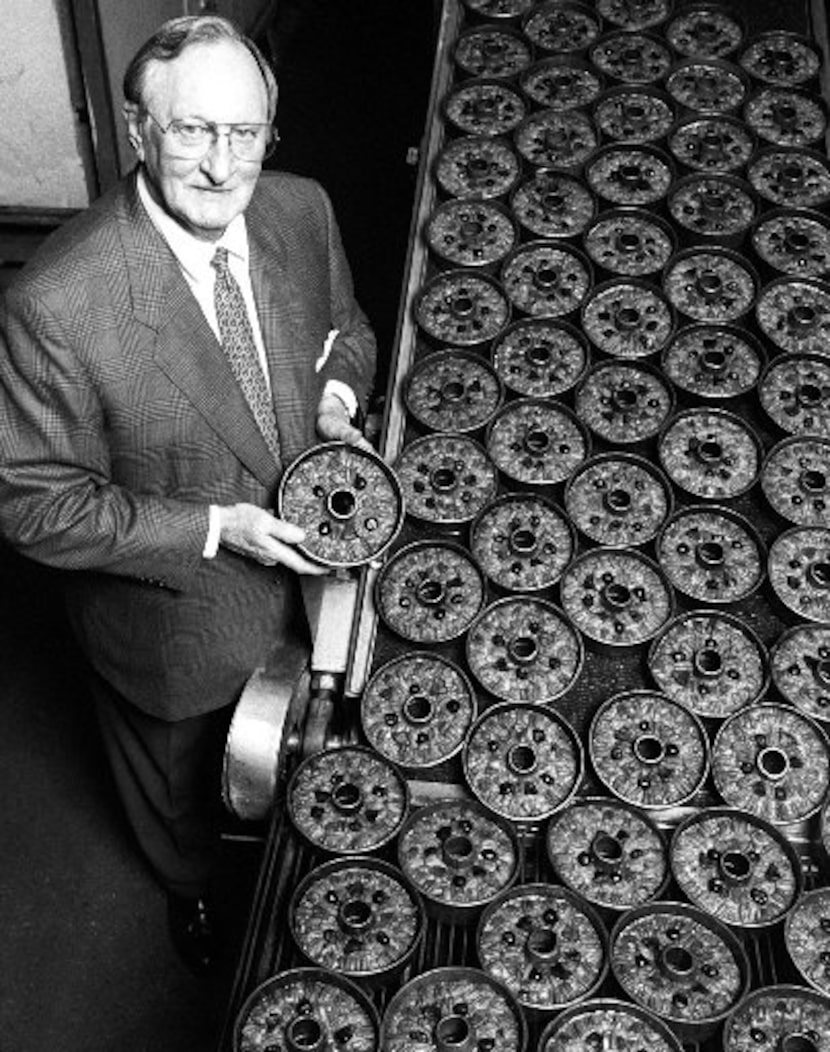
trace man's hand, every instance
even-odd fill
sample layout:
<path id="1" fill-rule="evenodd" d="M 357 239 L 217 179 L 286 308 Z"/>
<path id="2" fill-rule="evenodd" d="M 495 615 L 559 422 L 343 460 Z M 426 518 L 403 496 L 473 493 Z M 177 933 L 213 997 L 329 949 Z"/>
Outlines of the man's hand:
<path id="1" fill-rule="evenodd" d="M 319 436 L 325 441 L 342 441 L 371 452 L 373 451 L 371 445 L 359 429 L 355 428 L 350 421 L 348 411 L 341 399 L 332 394 L 323 394 L 317 407 L 316 428 Z"/>
<path id="2" fill-rule="evenodd" d="M 220 544 L 234 551 L 249 557 L 264 565 L 270 566 L 282 564 L 300 574 L 322 575 L 328 572 L 326 568 L 306 560 L 293 546 L 304 541 L 305 532 L 299 527 L 278 518 L 269 512 L 251 504 L 242 503 L 219 508 L 220 526 Z"/>

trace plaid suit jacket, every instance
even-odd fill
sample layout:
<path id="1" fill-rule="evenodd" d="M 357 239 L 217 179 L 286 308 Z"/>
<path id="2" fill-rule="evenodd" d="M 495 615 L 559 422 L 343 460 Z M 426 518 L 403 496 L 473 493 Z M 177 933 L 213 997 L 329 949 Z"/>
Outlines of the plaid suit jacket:
<path id="1" fill-rule="evenodd" d="M 7 291 L 0 312 L 0 531 L 7 541 L 33 559 L 64 570 L 69 614 L 81 646 L 97 671 L 134 704 L 162 718 L 179 719 L 233 702 L 250 674 L 285 632 L 300 631 L 295 582 L 283 568 L 265 568 L 223 549 L 213 561 L 202 558 L 210 504 L 245 502 L 273 508 L 281 467 L 273 461 L 223 353 L 168 248 L 140 205 L 133 175 L 54 235 Z M 286 174 L 262 176 L 247 211 L 252 282 L 270 370 L 284 463 L 315 443 L 315 408 L 329 377 L 348 383 L 365 406 L 374 372 L 375 341 L 356 299 L 329 199 L 317 183 Z M 328 332 L 341 330 L 320 373 L 314 370 Z"/>

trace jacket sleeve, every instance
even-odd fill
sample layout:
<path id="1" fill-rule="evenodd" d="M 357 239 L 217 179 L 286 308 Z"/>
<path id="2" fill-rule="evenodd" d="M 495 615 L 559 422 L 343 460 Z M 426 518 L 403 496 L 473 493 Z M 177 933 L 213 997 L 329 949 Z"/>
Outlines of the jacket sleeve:
<path id="1" fill-rule="evenodd" d="M 137 494 L 115 484 L 111 478 L 106 416 L 93 382 L 68 338 L 55 309 L 27 291 L 25 284 L 11 288 L 0 308 L 0 534 L 19 551 L 41 563 L 65 569 L 98 571 L 135 578 L 181 590 L 199 567 L 208 527 L 208 505 Z M 61 314 L 70 309 L 70 298 L 64 294 Z"/>
<path id="2" fill-rule="evenodd" d="M 374 379 L 376 364 L 376 341 L 368 320 L 355 299 L 352 277 L 329 197 L 319 184 L 317 189 L 322 198 L 326 223 L 329 265 L 332 327 L 338 332 L 320 372 L 321 389 L 329 379 L 346 383 L 355 394 L 362 410 L 366 410 Z"/>

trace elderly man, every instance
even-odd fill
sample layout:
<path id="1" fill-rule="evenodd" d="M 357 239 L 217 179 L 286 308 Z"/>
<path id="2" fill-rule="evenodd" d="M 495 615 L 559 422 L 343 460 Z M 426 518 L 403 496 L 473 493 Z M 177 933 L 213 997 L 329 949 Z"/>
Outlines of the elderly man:
<path id="1" fill-rule="evenodd" d="M 0 408 L 0 532 L 21 553 L 64 571 L 69 618 L 88 663 L 103 739 L 122 801 L 141 848 L 167 891 L 172 940 L 194 970 L 207 971 L 215 958 L 208 895 L 216 850 L 220 763 L 229 717 L 247 679 L 277 642 L 305 632 L 296 574 L 320 573 L 296 548 L 304 532 L 274 515 L 275 490 L 284 466 L 319 439 L 365 442 L 351 421 L 368 397 L 374 369 L 375 340 L 358 305 L 328 198 L 315 182 L 286 174 L 259 176 L 272 143 L 277 86 L 256 46 L 224 19 L 206 16 L 169 21 L 141 48 L 125 74 L 125 118 L 139 164 L 127 179 L 54 236 L 8 291 L 0 318 Z"/>

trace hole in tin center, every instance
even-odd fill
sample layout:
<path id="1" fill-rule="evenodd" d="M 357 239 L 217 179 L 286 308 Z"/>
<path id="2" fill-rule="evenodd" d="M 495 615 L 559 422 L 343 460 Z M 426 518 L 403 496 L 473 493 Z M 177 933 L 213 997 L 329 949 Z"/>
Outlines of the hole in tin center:
<path id="1" fill-rule="evenodd" d="M 457 485 L 457 475 L 453 468 L 445 467 L 438 467 L 431 473 L 430 478 L 433 488 L 438 491 L 450 491 Z"/>
<path id="2" fill-rule="evenodd" d="M 441 390 L 442 397 L 444 401 L 454 402 L 459 400 L 464 396 L 465 388 L 464 384 L 458 380 L 450 380 L 444 384 Z"/>
<path id="3" fill-rule="evenodd" d="M 784 125 L 791 124 L 796 120 L 798 115 L 796 107 L 791 104 L 784 103 L 773 108 L 774 114 L 779 123 Z"/>
<path id="4" fill-rule="evenodd" d="M 722 459 L 723 453 L 723 446 L 716 440 L 710 439 L 700 442 L 697 448 L 697 456 L 699 460 L 710 463 Z"/>
<path id="5" fill-rule="evenodd" d="M 474 239 L 478 238 L 482 235 L 484 228 L 482 222 L 475 220 L 466 220 L 461 225 L 461 233 L 464 238 L 469 239 Z"/>
<path id="6" fill-rule="evenodd" d="M 808 251 L 810 247 L 810 240 L 804 232 L 794 231 L 788 231 L 785 237 L 785 244 L 790 251 L 797 254 L 802 254 Z"/>
<path id="7" fill-rule="evenodd" d="M 621 513 L 630 510 L 632 503 L 632 498 L 629 492 L 620 488 L 615 488 L 607 492 L 605 496 L 604 502 L 607 508 L 614 512 Z"/>
<path id="8" fill-rule="evenodd" d="M 826 686 L 830 686 L 830 658 L 824 658 L 815 663 L 814 670 L 814 675 L 816 680 Z"/>
<path id="9" fill-rule="evenodd" d="M 635 740 L 634 745 L 634 751 L 635 755 L 640 762 L 647 764 L 655 764 L 661 761 L 664 755 L 664 747 L 661 741 L 653 735 L 642 735 Z"/>
<path id="10" fill-rule="evenodd" d="M 793 307 L 788 313 L 787 317 L 792 327 L 806 330 L 812 328 L 816 322 L 817 316 L 815 309 L 809 305 L 805 304 L 801 304 Z"/>
<path id="11" fill-rule="evenodd" d="M 745 880 L 751 872 L 751 864 L 749 858 L 742 852 L 735 850 L 723 852 L 720 863 L 721 872 L 725 877 L 735 881 Z"/>
<path id="12" fill-rule="evenodd" d="M 722 135 L 715 131 L 708 131 L 703 136 L 702 141 L 705 148 L 717 151 L 721 150 L 724 144 L 724 139 Z"/>
<path id="13" fill-rule="evenodd" d="M 719 214 L 723 212 L 726 206 L 726 198 L 723 194 L 713 190 L 703 192 L 702 201 L 704 210 L 709 213 L 715 213 Z"/>
<path id="14" fill-rule="evenodd" d="M 355 513 L 357 506 L 357 500 L 354 492 L 346 489 L 339 489 L 332 492 L 328 498 L 328 509 L 333 518 L 344 520 L 351 518 Z"/>
<path id="15" fill-rule="evenodd" d="M 443 844 L 443 854 L 445 858 L 449 863 L 457 865 L 462 864 L 470 860 L 473 855 L 473 844 L 470 838 L 461 834 L 454 834 L 447 837 Z"/>
<path id="16" fill-rule="evenodd" d="M 319 1048 L 323 1038 L 323 1030 L 320 1024 L 315 1018 L 305 1017 L 292 1020 L 289 1024 L 286 1034 L 292 1052 L 315 1052 Z"/>
<path id="17" fill-rule="evenodd" d="M 626 252 L 634 252 L 641 246 L 641 239 L 639 235 L 633 232 L 623 232 L 619 237 L 617 243 L 621 251 Z"/>
<path id="18" fill-rule="evenodd" d="M 425 695 L 419 694 L 407 698 L 403 706 L 404 715 L 408 722 L 415 724 L 424 723 L 428 721 L 432 716 L 433 708 L 431 700 Z"/>
<path id="19" fill-rule="evenodd" d="M 634 307 L 623 307 L 616 313 L 615 320 L 618 329 L 630 330 L 639 327 L 641 320 L 641 316 L 639 310 Z"/>
<path id="20" fill-rule="evenodd" d="M 631 601 L 631 593 L 627 586 L 619 583 L 612 582 L 605 587 L 603 594 L 604 599 L 607 606 L 613 609 L 624 609 Z"/>
<path id="21" fill-rule="evenodd" d="M 468 173 L 474 178 L 480 178 L 486 176 L 490 170 L 490 163 L 485 157 L 473 157 L 469 159 L 467 166 Z"/>
<path id="22" fill-rule="evenodd" d="M 819 561 L 811 564 L 808 568 L 807 574 L 812 584 L 820 588 L 830 588 L 830 562 Z"/>
<path id="23" fill-rule="evenodd" d="M 362 800 L 362 793 L 359 787 L 355 784 L 346 782 L 338 785 L 332 790 L 332 799 L 336 808 L 343 812 L 348 812 L 357 810 L 361 806 Z"/>
<path id="24" fill-rule="evenodd" d="M 782 1037 L 780 1043 L 780 1052 L 819 1052 L 819 1046 L 808 1035 L 797 1033 L 791 1033 Z"/>
<path id="25" fill-rule="evenodd" d="M 416 590 L 416 595 L 419 602 L 423 605 L 437 605 L 443 600 L 444 594 L 444 587 L 440 581 L 432 580 L 427 580 L 420 583 Z"/>
<path id="26" fill-rule="evenodd" d="M 347 930 L 355 932 L 365 928 L 370 924 L 372 917 L 372 908 L 365 900 L 355 899 L 343 903 L 340 910 L 340 917 L 343 925 Z"/>
<path id="27" fill-rule="evenodd" d="M 687 976 L 693 972 L 695 963 L 693 955 L 688 950 L 681 946 L 674 945 L 666 947 L 663 953 L 663 962 L 668 971 L 674 975 L 680 977 Z"/>
<path id="28" fill-rule="evenodd" d="M 822 399 L 822 394 L 821 389 L 817 384 L 809 383 L 798 384 L 795 391 L 796 399 L 801 406 L 808 407 L 814 407 L 820 404 Z"/>
<path id="29" fill-rule="evenodd" d="M 470 296 L 464 295 L 458 295 L 453 300 L 451 306 L 452 312 L 458 317 L 465 317 L 472 314 L 474 305 L 473 300 Z"/>
<path id="30" fill-rule="evenodd" d="M 557 211 L 563 208 L 566 202 L 565 197 L 560 193 L 551 191 L 546 193 L 542 196 L 542 202 L 545 209 L 551 211 Z"/>
<path id="31" fill-rule="evenodd" d="M 780 170 L 780 179 L 783 185 L 789 189 L 797 189 L 803 186 L 804 180 L 804 173 L 803 168 L 799 165 L 794 164 L 787 165 Z"/>
<path id="32" fill-rule="evenodd" d="M 789 761 L 785 753 L 781 750 L 777 748 L 766 748 L 761 751 L 757 759 L 757 765 L 760 772 L 764 777 L 771 779 L 777 779 L 785 775 L 789 767 Z"/>
<path id="33" fill-rule="evenodd" d="M 526 774 L 531 772 L 535 769 L 537 761 L 535 750 L 529 746 L 525 745 L 517 745 L 512 747 L 509 751 L 507 759 L 508 765 L 513 772 L 519 774 Z"/>
<path id="34" fill-rule="evenodd" d="M 817 469 L 805 469 L 800 476 L 800 481 L 802 488 L 806 491 L 815 493 L 824 491 L 827 485 L 827 481 L 825 473 Z"/>
<path id="35" fill-rule="evenodd" d="M 542 430 L 535 429 L 527 432 L 524 438 L 524 446 L 530 453 L 537 454 L 543 453 L 549 448 L 550 442 L 550 437 Z"/>
<path id="36" fill-rule="evenodd" d="M 715 349 L 710 349 L 702 352 L 699 359 L 701 364 L 707 371 L 714 372 L 722 371 L 726 367 L 727 361 L 727 357 L 723 350 Z"/>
<path id="37" fill-rule="evenodd" d="M 487 56 L 496 57 L 505 53 L 507 46 L 506 42 L 497 38 L 495 39 L 486 39 L 483 45 L 482 49 Z"/>
<path id="38" fill-rule="evenodd" d="M 529 347 L 526 354 L 527 359 L 534 365 L 544 365 L 550 362 L 551 358 L 551 353 L 549 347 L 542 345 L 537 345 Z"/>
<path id="39" fill-rule="evenodd" d="M 550 267 L 542 267 L 535 274 L 534 282 L 538 288 L 545 289 L 549 289 L 555 287 L 559 279 L 559 273 L 557 269 Z"/>
<path id="40" fill-rule="evenodd" d="M 612 397 L 612 401 L 615 407 L 620 410 L 625 411 L 632 409 L 637 405 L 638 399 L 637 392 L 631 388 L 621 388 L 614 391 Z"/>
<path id="41" fill-rule="evenodd" d="M 698 563 L 703 566 L 710 567 L 716 567 L 723 564 L 725 557 L 725 553 L 722 544 L 716 541 L 706 541 L 698 544 L 695 549 Z"/>
<path id="42" fill-rule="evenodd" d="M 720 674 L 722 670 L 722 658 L 720 654 L 717 650 L 710 648 L 703 648 L 695 654 L 694 661 L 695 668 L 698 673 L 707 676 L 715 676 Z"/>
<path id="43" fill-rule="evenodd" d="M 646 107 L 640 102 L 623 103 L 623 112 L 626 118 L 630 120 L 640 120 L 646 115 Z"/>
<path id="44" fill-rule="evenodd" d="M 556 932 L 549 928 L 535 928 L 528 934 L 526 942 L 526 949 L 532 955 L 538 958 L 550 958 L 556 951 L 558 943 L 558 938 Z"/>
<path id="45" fill-rule="evenodd" d="M 531 553 L 536 549 L 538 541 L 535 533 L 530 528 L 522 527 L 514 530 L 510 536 L 510 545 L 513 551 L 519 554 L 527 554 Z"/>
<path id="46" fill-rule="evenodd" d="M 620 862 L 623 856 L 623 849 L 621 843 L 614 837 L 607 833 L 601 832 L 594 837 L 592 845 L 592 851 L 595 857 L 602 862 L 608 864 L 614 864 Z"/>
<path id="47" fill-rule="evenodd" d="M 538 653 L 538 649 L 536 641 L 533 637 L 527 636 L 519 636 L 511 641 L 508 648 L 510 656 L 515 663 L 522 664 L 526 664 L 533 661 L 536 657 Z"/>
<path id="48" fill-rule="evenodd" d="M 460 1016 L 452 1015 L 441 1018 L 436 1025 L 435 1030 L 436 1041 L 445 1048 L 461 1047 L 470 1039 L 470 1026 L 466 1019 Z"/>
<path id="49" fill-rule="evenodd" d="M 619 171 L 620 180 L 625 184 L 631 185 L 635 185 L 639 183 L 642 177 L 642 172 L 640 166 L 635 164 L 625 164 L 620 166 Z"/>
<path id="50" fill-rule="evenodd" d="M 714 296 L 720 293 L 722 286 L 722 280 L 718 274 L 712 271 L 704 271 L 699 275 L 696 283 L 699 291 L 705 296 Z"/>

